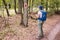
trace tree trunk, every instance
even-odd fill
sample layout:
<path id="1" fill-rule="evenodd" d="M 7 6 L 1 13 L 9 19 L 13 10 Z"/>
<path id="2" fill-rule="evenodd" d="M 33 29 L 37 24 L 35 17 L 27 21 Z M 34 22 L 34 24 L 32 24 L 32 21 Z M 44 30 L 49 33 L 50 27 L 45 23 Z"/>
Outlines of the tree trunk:
<path id="1" fill-rule="evenodd" d="M 8 16 L 10 16 L 9 13 L 6 2 L 4 1 L 6 0 L 2 0 L 4 5 L 5 5 L 5 8 Z"/>
<path id="2" fill-rule="evenodd" d="M 43 5 L 43 0 L 41 0 L 41 5 Z"/>
<path id="3" fill-rule="evenodd" d="M 16 7 L 16 0 L 14 0 L 14 9 L 16 14 L 17 14 Z"/>
<path id="4" fill-rule="evenodd" d="M 24 0 L 24 13 L 23 18 L 24 26 L 27 27 L 28 27 L 28 6 L 27 1 L 29 0 Z"/>
<path id="5" fill-rule="evenodd" d="M 23 0 L 18 0 L 18 13 L 21 14 L 22 12 L 23 4 Z"/>
<path id="6" fill-rule="evenodd" d="M 33 12 L 33 0 L 31 0 L 30 12 Z"/>
<path id="7" fill-rule="evenodd" d="M 57 12 L 59 8 L 58 7 L 58 2 L 56 5 L 57 10 Z"/>
<path id="8" fill-rule="evenodd" d="M 32 0 L 28 0 L 28 13 L 30 13 L 30 1 Z"/>
<path id="9" fill-rule="evenodd" d="M 23 25 L 24 24 L 23 21 L 23 15 L 22 11 L 23 5 L 23 0 L 18 0 L 18 5 L 19 3 L 18 7 L 19 5 L 18 9 L 18 13 L 21 14 L 21 23 L 19 24 Z"/>
<path id="10" fill-rule="evenodd" d="M 48 9 L 48 0 L 46 0 L 46 12 Z"/>

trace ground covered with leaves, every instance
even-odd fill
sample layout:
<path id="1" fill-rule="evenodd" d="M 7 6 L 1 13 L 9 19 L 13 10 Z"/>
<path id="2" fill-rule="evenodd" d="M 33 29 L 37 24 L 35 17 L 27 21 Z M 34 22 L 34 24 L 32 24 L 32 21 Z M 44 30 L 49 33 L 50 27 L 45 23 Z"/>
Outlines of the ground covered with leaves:
<path id="1" fill-rule="evenodd" d="M 16 15 L 12 17 L 7 18 L 9 17 L 4 18 L 0 18 L 0 40 L 38 40 L 36 38 L 38 35 L 38 24 L 37 20 L 32 20 L 34 19 L 29 18 L 28 27 L 25 27 L 22 25 L 20 25 L 21 20 L 20 22 L 21 18 L 20 15 Z M 60 15 L 54 15 L 52 16 L 47 18 L 47 19 L 43 26 L 44 36 L 46 39 L 47 37 L 48 36 L 50 32 L 60 20 Z M 9 19 L 9 20 L 8 21 L 8 19 Z M 42 40 L 43 40 L 43 39 L 42 38 Z M 48 39 L 47 38 L 47 40 L 48 40 Z"/>

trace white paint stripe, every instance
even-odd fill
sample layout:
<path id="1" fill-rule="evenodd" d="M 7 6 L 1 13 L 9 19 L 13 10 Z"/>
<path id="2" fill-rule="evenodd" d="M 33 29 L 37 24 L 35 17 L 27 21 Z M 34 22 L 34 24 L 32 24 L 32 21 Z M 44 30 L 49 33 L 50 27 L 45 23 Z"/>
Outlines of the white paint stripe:
<path id="1" fill-rule="evenodd" d="M 56 35 L 60 30 L 60 23 L 58 24 L 57 24 L 53 30 L 52 30 L 48 36 L 48 40 L 54 40 Z"/>

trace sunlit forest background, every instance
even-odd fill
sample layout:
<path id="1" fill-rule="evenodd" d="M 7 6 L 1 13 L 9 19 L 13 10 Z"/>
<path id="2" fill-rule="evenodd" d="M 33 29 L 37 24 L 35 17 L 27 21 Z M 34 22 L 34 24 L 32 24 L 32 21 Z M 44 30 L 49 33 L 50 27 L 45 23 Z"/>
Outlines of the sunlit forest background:
<path id="1" fill-rule="evenodd" d="M 53 1 L 52 0 L 27 0 L 27 3 L 28 3 L 28 11 L 31 12 L 33 11 L 33 12 L 37 12 L 38 11 L 38 6 L 43 5 L 45 10 L 50 13 L 49 15 L 54 14 L 56 12 L 60 10 L 60 0 L 53 0 Z M 15 7 L 18 12 L 18 10 L 20 8 L 20 9 L 24 7 L 20 7 L 21 5 L 23 5 L 23 0 L 22 1 L 19 1 L 19 0 L 5 0 L 6 3 L 6 5 L 8 7 L 8 10 L 10 8 L 10 9 L 14 9 L 15 10 Z M 2 8 L 5 9 L 5 6 L 2 0 L 0 0 L 0 10 Z M 18 4 L 22 2 L 22 4 Z M 19 6 L 20 5 L 20 6 Z"/>

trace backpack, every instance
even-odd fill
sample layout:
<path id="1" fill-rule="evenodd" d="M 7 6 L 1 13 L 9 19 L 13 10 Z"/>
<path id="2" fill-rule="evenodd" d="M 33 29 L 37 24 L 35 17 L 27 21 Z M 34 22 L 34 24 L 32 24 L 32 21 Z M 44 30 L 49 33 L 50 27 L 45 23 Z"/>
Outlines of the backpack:
<path id="1" fill-rule="evenodd" d="M 47 12 L 43 11 L 39 11 L 42 13 L 42 17 L 38 19 L 40 20 L 43 21 L 46 21 L 47 16 Z"/>

